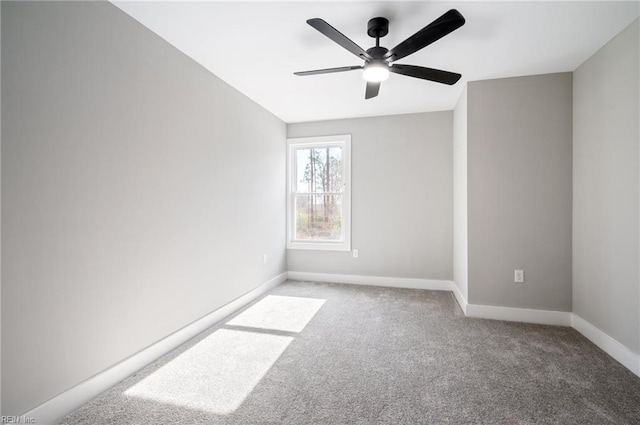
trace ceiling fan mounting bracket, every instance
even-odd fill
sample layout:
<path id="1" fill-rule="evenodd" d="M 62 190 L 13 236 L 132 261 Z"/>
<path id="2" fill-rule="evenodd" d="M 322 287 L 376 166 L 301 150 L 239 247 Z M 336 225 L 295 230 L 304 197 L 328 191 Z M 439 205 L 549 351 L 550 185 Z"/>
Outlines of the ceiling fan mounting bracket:
<path id="1" fill-rule="evenodd" d="M 381 17 L 376 17 L 368 20 L 367 33 L 371 38 L 379 38 L 383 37 L 387 35 L 389 30 L 389 22 L 387 18 Z"/>

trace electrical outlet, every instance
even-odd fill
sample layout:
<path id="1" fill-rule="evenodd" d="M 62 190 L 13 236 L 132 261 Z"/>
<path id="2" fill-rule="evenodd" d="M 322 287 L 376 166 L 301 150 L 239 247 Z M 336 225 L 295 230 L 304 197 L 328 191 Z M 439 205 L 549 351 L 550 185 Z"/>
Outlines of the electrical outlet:
<path id="1" fill-rule="evenodd" d="M 262 262 L 263 264 L 267 264 L 267 254 L 263 254 L 262 258 Z"/>
<path id="2" fill-rule="evenodd" d="M 358 249 L 353 249 L 352 252 L 353 258 L 358 258 L 359 256 L 359 254 Z"/>
<path id="3" fill-rule="evenodd" d="M 514 273 L 514 282 L 517 283 L 524 283 L 524 270 L 515 270 Z"/>

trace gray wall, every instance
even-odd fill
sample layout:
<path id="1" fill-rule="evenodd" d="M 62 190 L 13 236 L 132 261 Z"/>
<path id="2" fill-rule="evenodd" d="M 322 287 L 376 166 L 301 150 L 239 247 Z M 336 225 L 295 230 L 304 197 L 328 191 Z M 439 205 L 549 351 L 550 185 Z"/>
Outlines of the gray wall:
<path id="1" fill-rule="evenodd" d="M 467 206 L 468 192 L 467 169 L 467 88 L 465 87 L 459 99 L 453 112 L 453 215 L 453 279 L 463 297 L 468 299 L 468 221 Z"/>
<path id="2" fill-rule="evenodd" d="M 468 302 L 476 304 L 563 311 L 571 311 L 571 222 L 572 112 L 572 73 L 555 74 L 472 82 L 468 83 L 468 286 Z M 514 269 L 525 269 L 525 284 L 514 284 Z"/>
<path id="3" fill-rule="evenodd" d="M 640 68 L 639 21 L 636 20 L 577 69 L 574 74 L 574 162 L 573 179 L 574 183 L 573 202 L 573 293 L 574 311 L 584 319 L 636 352 L 640 353 L 640 330 L 639 217 L 640 187 L 639 176 L 640 110 L 639 105 L 640 91 L 639 82 Z"/>
<path id="4" fill-rule="evenodd" d="M 80 2 L 2 3 L 2 264 L 2 362 L 3 414 L 20 414 L 131 355 L 285 271 L 285 124 L 233 89 L 109 3 Z M 262 265 L 262 254 L 268 254 L 269 263 Z"/>
<path id="5" fill-rule="evenodd" d="M 288 138 L 337 134 L 352 134 L 352 249 L 359 249 L 359 258 L 353 258 L 350 252 L 287 250 L 288 270 L 297 271 L 397 277 L 452 280 L 452 111 L 305 123 L 288 125 Z"/>
<path id="6" fill-rule="evenodd" d="M 2 315 L 1 302 L 2 285 L 1 272 L 1 260 L 0 262 L 0 412 L 2 412 L 2 394 L 1 381 L 2 383 L 1 366 L 2 362 L 1 360 L 2 346 L 1 327 L 2 322 L 1 319 Z M 0 120 L 0 194 L 2 185 L 1 182 L 1 148 L 2 144 L 1 139 L 2 130 L 1 129 L 1 118 Z M 2 2 L 0 2 L 0 47 L 1 45 L 1 30 L 2 12 L 1 14 L 2 6 Z M 1 93 L 1 67 L 1 53 L 0 55 L 0 99 L 2 98 Z M 1 220 L 1 210 L 2 212 L 1 203 L 1 195 L 0 198 L 0 222 Z M 0 244 L 0 259 L 2 258 L 1 249 L 2 251 L 1 242 Z M 1 116 L 1 101 L 0 103 L 0 118 Z M 0 241 L 1 239 L 1 225 L 0 227 Z"/>

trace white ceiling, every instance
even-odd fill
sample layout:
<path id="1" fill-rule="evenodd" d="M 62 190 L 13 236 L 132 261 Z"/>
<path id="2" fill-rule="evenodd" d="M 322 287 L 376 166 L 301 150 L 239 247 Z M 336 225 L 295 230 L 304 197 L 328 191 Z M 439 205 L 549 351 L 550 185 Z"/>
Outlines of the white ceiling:
<path id="1" fill-rule="evenodd" d="M 570 2 L 566 1 L 546 2 L 463 2 L 401 1 L 381 2 L 356 1 L 346 2 L 294 2 L 146 1 L 140 2 L 114 1 L 117 6 L 232 86 L 288 123 L 356 117 L 398 114 L 453 109 L 466 81 L 559 72 L 572 71 L 640 15 L 640 2 Z M 391 48 L 429 23 L 451 8 L 457 8 L 467 20 L 465 25 L 437 42 L 398 62 L 459 72 L 464 76 L 455 86 L 448 86 L 394 74 L 382 84 L 379 97 L 364 100 L 365 83 L 359 71 L 302 77 L 292 75 L 296 71 L 362 64 L 360 60 L 306 24 L 307 19 L 317 17 L 324 19 L 366 50 L 376 43 L 366 33 L 367 20 L 378 15 L 390 19 L 390 34 L 381 40 L 381 45 Z"/>

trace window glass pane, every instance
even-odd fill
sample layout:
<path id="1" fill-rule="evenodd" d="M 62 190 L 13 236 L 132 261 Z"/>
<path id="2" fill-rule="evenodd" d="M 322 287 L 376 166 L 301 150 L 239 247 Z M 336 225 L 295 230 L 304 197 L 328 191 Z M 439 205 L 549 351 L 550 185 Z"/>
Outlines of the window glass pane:
<path id="1" fill-rule="evenodd" d="M 327 195 L 323 196 L 313 195 L 297 195 L 295 198 L 295 239 L 300 240 L 315 240 L 338 241 L 342 239 L 342 195 Z"/>
<path id="2" fill-rule="evenodd" d="M 299 148 L 295 149 L 296 173 L 295 180 L 296 188 L 295 190 L 300 193 L 306 193 L 310 192 L 310 187 L 309 182 L 304 178 L 306 170 L 310 168 L 310 163 L 311 153 L 312 149 L 305 149 Z"/>
<path id="3" fill-rule="evenodd" d="M 343 170 L 342 147 L 333 147 L 311 148 L 301 148 L 295 150 L 296 166 L 296 191 L 299 193 L 310 193 L 343 192 Z"/>

